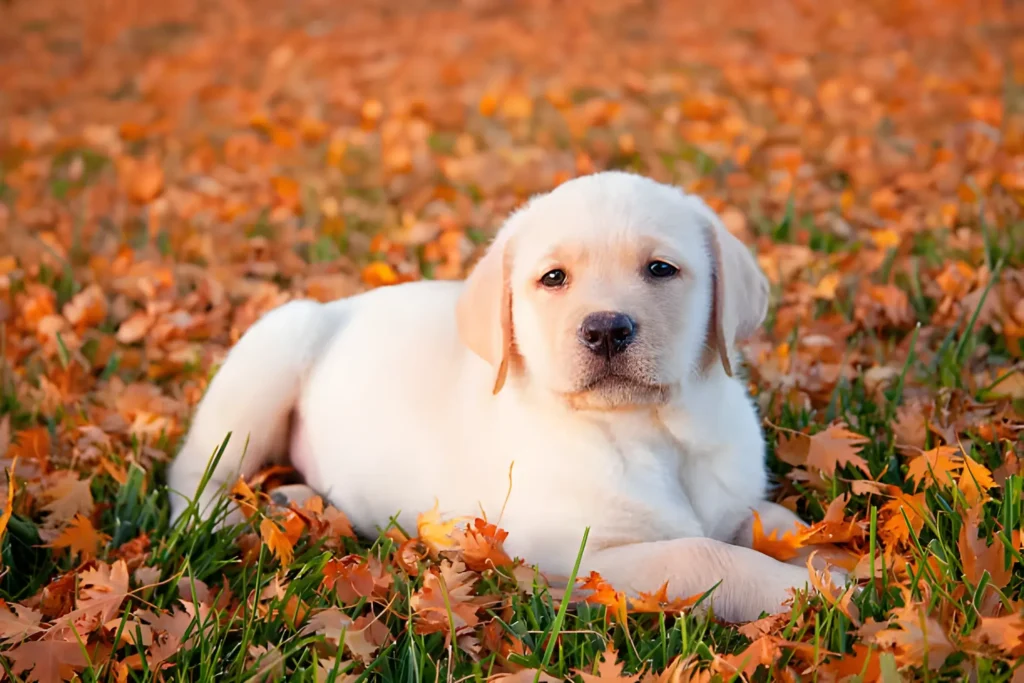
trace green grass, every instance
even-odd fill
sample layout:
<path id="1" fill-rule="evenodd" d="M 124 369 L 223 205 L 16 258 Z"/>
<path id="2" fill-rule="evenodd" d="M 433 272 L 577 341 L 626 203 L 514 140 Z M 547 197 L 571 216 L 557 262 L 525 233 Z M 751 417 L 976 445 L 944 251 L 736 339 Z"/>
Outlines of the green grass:
<path id="1" fill-rule="evenodd" d="M 219 528 L 216 522 L 186 515 L 175 526 L 168 526 L 168 504 L 160 466 L 148 471 L 129 465 L 127 482 L 119 486 L 104 472 L 93 475 L 92 492 L 101 509 L 98 528 L 110 537 L 99 558 L 114 561 L 122 545 L 143 535 L 153 542 L 143 563 L 160 571 L 155 585 L 135 585 L 119 612 L 126 615 L 137 609 L 170 609 L 177 605 L 181 581 L 227 586 L 236 603 L 192 622 L 192 630 L 203 633 L 194 649 L 180 651 L 160 674 L 144 667 L 129 674 L 131 680 L 244 681 L 254 674 L 250 647 L 263 646 L 279 650 L 291 680 L 314 680 L 319 660 L 337 654 L 337 645 L 302 630 L 303 623 L 286 618 L 288 600 L 299 597 L 309 611 L 337 607 L 354 618 L 371 612 L 386 624 L 393 640 L 365 661 L 342 658 L 340 674 L 352 674 L 356 680 L 411 681 L 484 680 L 501 665 L 493 652 L 477 659 L 447 643 L 443 634 L 420 635 L 412 625 L 410 599 L 423 582 L 392 566 L 393 586 L 388 602 L 343 603 L 335 592 L 321 588 L 328 559 L 349 554 L 378 558 L 387 565 L 398 548 L 383 528 L 379 538 L 349 539 L 333 550 L 303 537 L 289 566 L 283 568 L 263 544 L 254 562 L 242 562 L 238 538 L 258 528 L 259 515 L 246 527 Z M 519 589 L 514 578 L 496 570 L 483 572 L 477 592 L 500 599 L 500 606 L 480 610 L 481 621 L 522 644 L 522 653 L 509 656 L 510 663 L 563 677 L 591 668 L 609 644 L 620 654 L 625 671 L 662 670 L 676 658 L 690 656 L 709 663 L 717 655 L 741 652 L 750 640 L 704 615 L 632 614 L 624 625 L 611 619 L 603 606 L 560 600 L 543 586 Z M 774 421 L 765 429 L 769 444 L 775 444 L 779 430 L 804 430 L 840 419 L 871 439 L 862 454 L 880 481 L 914 492 L 894 444 L 892 422 L 907 387 L 926 388 L 936 396 L 958 386 L 977 344 L 993 337 L 992 330 L 968 322 L 935 342 L 929 354 L 907 356 L 898 381 L 881 393 L 869 393 L 862 378 L 840 381 L 823 407 L 809 411 L 783 405 L 779 396 L 768 397 Z M 962 610 L 964 635 L 978 622 L 973 602 L 985 587 L 964 585 L 958 540 L 962 524 L 963 494 L 954 487 L 928 487 L 922 532 L 914 540 L 908 556 L 920 566 L 915 580 L 928 587 L 932 601 L 940 599 Z M 81 567 L 75 558 L 40 547 L 40 519 L 14 514 L 3 541 L 0 597 L 11 603 L 28 600 L 53 579 Z M 1022 528 L 1022 478 L 1009 477 L 984 508 L 983 530 L 1004 547 L 1014 575 L 1002 595 L 1007 601 L 1021 601 L 1024 584 L 1020 551 L 1011 545 L 1011 530 Z M 802 601 L 782 635 L 786 640 L 808 642 L 834 653 L 850 653 L 854 641 L 853 626 L 841 610 L 813 596 Z M 854 601 L 864 623 L 883 619 L 904 601 L 899 584 L 871 583 Z M 829 500 L 849 489 L 850 484 L 837 477 L 825 493 L 796 485 L 802 513 L 810 522 L 820 519 Z M 975 459 L 993 469 L 1018 443 L 992 443 L 975 436 L 962 443 Z M 870 522 L 871 557 L 876 558 L 879 499 L 853 495 L 846 510 Z M 1008 681 L 1012 671 L 1006 663 L 978 657 L 972 666 L 979 681 Z M 12 395 L 9 383 L 2 410 L 19 429 L 40 419 Z M 929 680 L 956 680 L 962 675 L 963 655 L 952 655 L 944 668 L 927 674 Z M 83 671 L 83 680 L 105 680 L 116 673 L 114 664 Z M 288 586 L 284 596 L 251 601 L 275 581 Z M 791 468 L 772 457 L 769 466 L 780 479 Z M 918 586 L 909 592 L 916 601 L 928 599 Z M 131 654 L 131 644 L 114 648 L 119 657 Z M 850 339 L 851 349 L 869 341 L 860 336 Z M 896 667 L 891 655 L 883 656 L 884 668 Z M 59 291 L 66 286 L 56 275 L 51 286 Z"/>

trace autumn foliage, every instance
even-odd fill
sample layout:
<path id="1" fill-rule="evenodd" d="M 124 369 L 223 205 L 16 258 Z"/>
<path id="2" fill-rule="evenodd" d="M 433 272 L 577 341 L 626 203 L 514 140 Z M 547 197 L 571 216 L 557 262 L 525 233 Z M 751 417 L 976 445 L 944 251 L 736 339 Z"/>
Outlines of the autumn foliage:
<path id="1" fill-rule="evenodd" d="M 176 2 L 9 0 L 0 4 L 0 677 L 16 681 L 237 679 L 593 681 L 820 680 L 1024 680 L 1024 480 L 1021 473 L 1024 377 L 1024 3 L 999 0 L 579 1 L 184 0 Z M 668 589 L 632 596 L 594 574 L 559 583 L 505 552 L 501 520 L 453 519 L 437 508 L 421 511 L 416 529 L 388 528 L 376 539 L 356 538 L 340 501 L 277 506 L 267 494 L 292 474 L 279 468 L 238 483 L 230 494 L 244 521 L 229 530 L 191 519 L 169 529 L 163 473 L 218 362 L 259 315 L 294 297 L 326 300 L 414 279 L 462 277 L 500 221 L 525 198 L 579 174 L 607 168 L 632 169 L 701 194 L 756 254 L 773 287 L 770 320 L 743 350 L 771 452 L 777 500 L 802 514 L 808 525 L 769 534 L 755 519 L 755 548 L 777 558 L 848 573 L 859 590 L 837 592 L 813 572 L 818 590 L 794 595 L 791 611 L 742 625 L 720 624 L 700 595 L 670 599 Z"/>

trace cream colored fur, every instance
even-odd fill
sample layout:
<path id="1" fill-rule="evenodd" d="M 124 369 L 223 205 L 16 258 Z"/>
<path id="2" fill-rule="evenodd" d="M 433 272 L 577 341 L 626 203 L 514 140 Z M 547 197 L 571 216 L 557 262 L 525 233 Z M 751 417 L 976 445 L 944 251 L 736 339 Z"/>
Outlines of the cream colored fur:
<path id="1" fill-rule="evenodd" d="M 383 288 L 327 304 L 295 300 L 265 315 L 234 346 L 200 404 L 184 446 L 170 469 L 174 516 L 181 515 L 214 451 L 230 431 L 233 435 L 199 507 L 207 511 L 218 489 L 286 453 L 312 488 L 348 514 L 357 531 L 373 536 L 395 513 L 406 528 L 438 501 L 443 514 L 485 516 L 510 532 L 505 549 L 555 576 L 569 575 L 586 527 L 591 529 L 581 570 L 596 570 L 623 590 L 654 590 L 667 580 L 672 594 L 686 596 L 720 585 L 711 598 L 718 616 L 736 622 L 779 610 L 793 588 L 808 584 L 807 568 L 783 563 L 749 549 L 751 512 L 759 509 L 769 529 L 793 526 L 796 516 L 765 500 L 768 482 L 760 421 L 737 371 L 736 342 L 761 325 L 767 308 L 768 284 L 750 254 L 699 198 L 639 176 L 611 171 L 575 179 L 535 199 L 511 216 L 466 282 L 421 282 Z M 636 341 L 613 362 L 596 356 L 580 344 L 577 331 L 585 314 L 620 310 L 636 319 Z M 657 259 L 680 269 L 674 278 L 651 279 L 646 267 Z M 556 267 L 567 273 L 566 284 L 556 290 L 539 285 L 539 278 Z"/>

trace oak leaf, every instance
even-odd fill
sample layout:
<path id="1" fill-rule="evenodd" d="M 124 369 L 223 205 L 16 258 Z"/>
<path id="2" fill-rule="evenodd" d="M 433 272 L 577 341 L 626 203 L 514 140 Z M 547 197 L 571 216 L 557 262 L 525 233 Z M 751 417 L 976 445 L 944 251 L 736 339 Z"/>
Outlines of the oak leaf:
<path id="1" fill-rule="evenodd" d="M 317 633 L 324 636 L 326 640 L 336 645 L 343 641 L 346 648 L 355 658 L 365 663 L 371 662 L 376 652 L 390 640 L 390 632 L 386 625 L 372 614 L 363 615 L 354 620 L 336 608 L 328 608 L 311 617 L 307 624 L 302 630 L 303 634 Z"/>
<path id="2" fill-rule="evenodd" d="M 44 523 L 48 526 L 56 526 L 61 525 L 79 515 L 91 515 L 95 507 L 91 489 L 92 477 L 80 478 L 78 474 L 71 470 L 59 470 L 47 478 L 43 496 L 49 501 L 42 509 L 47 515 Z"/>
<path id="3" fill-rule="evenodd" d="M 963 469 L 957 486 L 963 494 L 969 506 L 973 506 L 988 499 L 988 491 L 997 486 L 990 470 L 984 465 L 978 462 L 968 455 L 965 455 L 963 461 Z"/>

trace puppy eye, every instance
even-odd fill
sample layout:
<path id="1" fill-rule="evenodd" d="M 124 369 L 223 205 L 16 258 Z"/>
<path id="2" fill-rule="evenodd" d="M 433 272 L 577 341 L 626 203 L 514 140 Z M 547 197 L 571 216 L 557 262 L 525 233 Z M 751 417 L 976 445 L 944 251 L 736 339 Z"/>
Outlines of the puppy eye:
<path id="1" fill-rule="evenodd" d="M 648 264 L 647 269 L 652 276 L 656 278 L 668 278 L 678 273 L 678 268 L 670 264 L 663 261 L 654 261 Z"/>
<path id="2" fill-rule="evenodd" d="M 553 269 L 542 276 L 540 280 L 541 285 L 548 288 L 554 288 L 562 286 L 565 282 L 567 277 L 565 271 L 560 269 Z"/>

